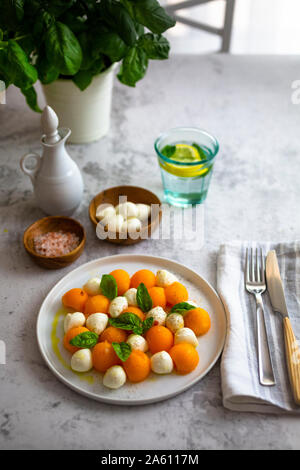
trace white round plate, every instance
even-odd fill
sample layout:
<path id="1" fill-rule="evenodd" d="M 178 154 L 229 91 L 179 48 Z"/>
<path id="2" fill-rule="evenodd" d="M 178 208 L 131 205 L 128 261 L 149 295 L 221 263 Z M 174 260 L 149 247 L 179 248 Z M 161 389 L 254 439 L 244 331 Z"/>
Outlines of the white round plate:
<path id="1" fill-rule="evenodd" d="M 121 405 L 138 405 L 156 402 L 164 400 L 184 391 L 204 377 L 216 362 L 222 351 L 225 339 L 226 329 L 226 318 L 222 303 L 218 295 L 211 285 L 194 271 L 183 265 L 165 258 L 141 255 L 115 255 L 91 261 L 75 269 L 58 282 L 46 297 L 40 309 L 37 321 L 37 337 L 40 350 L 42 355 L 50 369 L 61 381 L 74 390 L 88 397 L 104 402 Z M 63 313 L 59 316 L 57 312 L 62 307 L 61 300 L 63 293 L 75 287 L 81 287 L 89 278 L 99 275 L 106 274 L 117 268 L 125 269 L 131 275 L 139 269 L 146 268 L 155 272 L 159 269 L 165 269 L 174 273 L 187 288 L 189 293 L 189 300 L 193 300 L 209 312 L 211 319 L 211 327 L 208 333 L 199 339 L 198 351 L 200 358 L 198 366 L 192 373 L 185 375 L 172 374 L 161 376 L 152 373 L 145 381 L 137 384 L 132 384 L 128 382 L 118 390 L 110 390 L 102 385 L 102 374 L 93 371 L 82 374 L 75 373 L 65 365 L 70 363 L 71 354 L 65 350 L 62 344 L 63 334 Z M 53 328 L 58 339 L 57 347 L 61 356 L 54 350 L 52 338 Z"/>

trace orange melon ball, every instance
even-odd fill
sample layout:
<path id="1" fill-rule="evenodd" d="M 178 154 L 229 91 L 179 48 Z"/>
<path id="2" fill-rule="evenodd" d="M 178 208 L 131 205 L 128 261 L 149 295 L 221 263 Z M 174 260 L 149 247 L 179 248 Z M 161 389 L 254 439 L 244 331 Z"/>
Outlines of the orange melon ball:
<path id="1" fill-rule="evenodd" d="M 211 325 L 211 321 L 209 315 L 207 311 L 201 308 L 196 308 L 188 311 L 184 317 L 184 320 L 185 326 L 189 328 L 194 331 L 195 335 L 198 336 L 203 335 L 209 331 Z"/>
<path id="2" fill-rule="evenodd" d="M 148 377 L 151 369 L 150 360 L 148 356 L 143 352 L 139 350 L 133 350 L 127 360 L 123 364 L 124 369 L 128 377 L 129 381 L 135 383 L 140 382 L 144 380 Z"/>
<path id="3" fill-rule="evenodd" d="M 108 313 L 109 306 L 110 302 L 108 298 L 103 295 L 99 294 L 101 295 L 96 295 L 88 298 L 85 305 L 84 313 L 87 318 L 90 314 L 97 313 Z"/>
<path id="4" fill-rule="evenodd" d="M 145 318 L 145 315 L 141 309 L 137 307 L 130 306 L 123 311 L 122 310 L 122 314 L 125 313 L 129 312 L 134 314 L 138 316 L 143 322 Z"/>
<path id="5" fill-rule="evenodd" d="M 184 285 L 178 282 L 175 282 L 170 285 L 166 287 L 165 288 L 166 299 L 167 301 L 170 305 L 174 305 L 178 303 L 187 301 L 188 299 L 188 292 Z"/>
<path id="6" fill-rule="evenodd" d="M 155 286 L 156 281 L 156 277 L 154 273 L 152 271 L 145 269 L 143 269 L 138 271 L 132 276 L 130 284 L 130 287 L 134 288 L 138 288 L 139 284 L 144 283 L 148 290 L 149 289 Z"/>
<path id="7" fill-rule="evenodd" d="M 128 334 L 125 330 L 111 326 L 107 327 L 102 333 L 99 338 L 100 342 L 105 341 L 110 342 L 108 343 L 118 342 L 116 343 L 124 342 L 126 341 Z"/>
<path id="8" fill-rule="evenodd" d="M 93 365 L 96 370 L 100 372 L 106 372 L 106 370 L 115 365 L 120 365 L 121 362 L 114 350 L 112 344 L 107 341 L 102 342 L 98 343 L 93 347 L 92 352 L 92 359 Z"/>
<path id="9" fill-rule="evenodd" d="M 74 354 L 74 353 L 81 348 L 79 348 L 70 344 L 70 341 L 76 336 L 84 332 L 88 332 L 89 331 L 87 328 L 80 326 L 79 327 L 75 327 L 68 330 L 63 339 L 63 344 L 66 350 L 67 349 L 70 353 Z"/>
<path id="10" fill-rule="evenodd" d="M 70 307 L 77 311 L 82 312 L 83 314 L 88 297 L 87 293 L 83 290 L 79 288 L 73 288 L 64 294 L 62 298 L 62 302 L 65 307 Z"/>
<path id="11" fill-rule="evenodd" d="M 130 287 L 130 277 L 128 273 L 125 270 L 121 269 L 116 269 L 110 273 L 111 277 L 112 275 L 116 281 L 118 289 L 118 296 L 122 296 Z"/>
<path id="12" fill-rule="evenodd" d="M 193 371 L 197 367 L 199 360 L 199 356 L 197 351 L 194 346 L 188 343 L 180 343 L 170 348 L 169 353 L 174 363 L 176 369 L 178 373 L 183 374 L 187 374 Z"/>
<path id="13" fill-rule="evenodd" d="M 155 286 L 155 287 L 150 288 L 148 291 L 150 296 L 152 300 L 153 305 L 152 306 L 153 308 L 159 306 L 165 309 L 166 305 L 166 296 L 164 288 Z"/>
<path id="14" fill-rule="evenodd" d="M 172 332 L 166 327 L 159 325 L 157 325 L 152 327 L 147 331 L 146 335 L 146 339 L 148 343 L 149 348 L 152 354 L 162 351 L 169 351 L 173 344 L 174 340 Z"/>

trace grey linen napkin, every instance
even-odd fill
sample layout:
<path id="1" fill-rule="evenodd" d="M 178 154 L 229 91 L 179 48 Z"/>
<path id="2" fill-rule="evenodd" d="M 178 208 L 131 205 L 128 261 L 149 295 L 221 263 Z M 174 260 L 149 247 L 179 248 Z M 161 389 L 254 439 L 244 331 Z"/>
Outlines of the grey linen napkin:
<path id="1" fill-rule="evenodd" d="M 227 335 L 221 361 L 221 378 L 224 408 L 239 411 L 250 411 L 268 413 L 300 413 L 300 407 L 294 403 L 290 387 L 285 358 L 282 319 L 278 314 L 273 312 L 267 292 L 263 296 L 266 325 L 276 381 L 276 386 L 268 387 L 260 385 L 258 377 L 255 301 L 254 296 L 247 293 L 244 286 L 244 267 L 246 247 L 251 246 L 255 248 L 256 244 L 235 242 L 221 245 L 218 258 L 217 278 L 218 292 L 224 305 L 227 317 Z M 300 337 L 300 241 L 289 243 L 259 243 L 265 254 L 271 249 L 276 249 L 281 276 L 283 282 L 288 310 L 295 335 L 298 341 Z"/>

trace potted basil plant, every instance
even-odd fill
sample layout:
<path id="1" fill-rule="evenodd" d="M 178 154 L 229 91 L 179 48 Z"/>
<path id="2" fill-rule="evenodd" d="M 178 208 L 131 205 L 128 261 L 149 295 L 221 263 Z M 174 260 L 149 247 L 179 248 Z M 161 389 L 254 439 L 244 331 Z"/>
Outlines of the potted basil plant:
<path id="1" fill-rule="evenodd" d="M 72 131 L 70 142 L 81 143 L 96 140 L 108 132 L 114 67 L 120 63 L 117 77 L 123 84 L 134 87 L 138 81 L 144 77 L 150 59 L 168 59 L 169 43 L 161 34 L 176 23 L 155 0 L 0 0 L 0 78 L 7 88 L 11 83 L 21 89 L 29 106 L 35 111 L 41 112 L 33 84 L 39 79 L 42 84 L 47 103 L 55 110 L 59 117 L 61 126 L 70 127 Z"/>

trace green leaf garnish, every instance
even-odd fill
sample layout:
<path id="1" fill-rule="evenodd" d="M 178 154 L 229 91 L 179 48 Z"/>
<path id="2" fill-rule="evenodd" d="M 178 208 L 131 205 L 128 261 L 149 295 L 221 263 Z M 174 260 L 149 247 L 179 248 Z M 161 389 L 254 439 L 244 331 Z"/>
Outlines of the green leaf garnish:
<path id="1" fill-rule="evenodd" d="M 115 318 L 109 318 L 109 324 L 114 327 L 126 330 L 131 331 L 135 334 L 140 334 L 140 336 L 143 332 L 143 322 L 138 316 L 131 312 L 127 312 L 122 314 L 119 317 Z"/>
<path id="2" fill-rule="evenodd" d="M 207 158 L 207 156 L 203 150 L 197 143 L 193 143 L 192 145 L 198 152 L 201 159 L 202 160 L 206 160 Z"/>
<path id="3" fill-rule="evenodd" d="M 148 312 L 152 307 L 152 300 L 150 296 L 147 288 L 144 283 L 142 283 L 138 285 L 136 297 L 138 306 L 140 307 L 143 312 Z"/>
<path id="4" fill-rule="evenodd" d="M 118 357 L 124 362 L 127 360 L 130 355 L 132 350 L 130 344 L 129 344 L 125 342 L 116 343 L 118 342 L 113 342 L 112 345 Z"/>
<path id="5" fill-rule="evenodd" d="M 118 291 L 117 284 L 115 278 L 111 275 L 104 274 L 101 279 L 100 286 L 101 291 L 103 295 L 107 297 L 108 299 L 113 300 L 118 295 Z"/>
<path id="6" fill-rule="evenodd" d="M 187 302 L 182 302 L 173 306 L 169 314 L 176 313 L 183 315 L 185 315 L 187 311 L 197 308 L 195 306 L 190 304 Z"/>
<path id="7" fill-rule="evenodd" d="M 143 334 L 151 328 L 153 324 L 154 320 L 154 318 L 152 317 L 148 317 L 148 318 L 144 320 L 142 326 L 143 330 Z"/>
<path id="8" fill-rule="evenodd" d="M 174 154 L 176 150 L 176 146 L 174 145 L 166 145 L 161 151 L 162 155 L 163 155 L 168 158 L 171 158 L 173 154 Z"/>
<path id="9" fill-rule="evenodd" d="M 79 348 L 89 348 L 89 349 L 93 347 L 97 344 L 98 340 L 98 336 L 95 332 L 87 331 L 79 334 L 70 340 L 70 344 Z"/>

